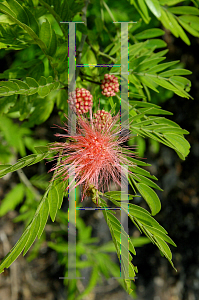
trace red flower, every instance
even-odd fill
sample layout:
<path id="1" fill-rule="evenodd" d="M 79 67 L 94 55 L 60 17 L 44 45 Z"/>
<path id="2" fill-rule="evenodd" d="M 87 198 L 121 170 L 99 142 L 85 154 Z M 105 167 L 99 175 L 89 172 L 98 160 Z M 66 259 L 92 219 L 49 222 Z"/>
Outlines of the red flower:
<path id="1" fill-rule="evenodd" d="M 112 117 L 111 124 L 109 118 L 103 128 L 99 130 L 99 126 L 96 126 L 87 119 L 78 115 L 78 120 L 77 133 L 73 136 L 61 134 L 55 134 L 62 138 L 67 138 L 66 142 L 58 142 L 51 145 L 51 150 L 56 150 L 60 152 L 55 158 L 61 158 L 59 163 L 49 171 L 56 171 L 56 177 L 60 177 L 64 180 L 68 180 L 69 176 L 69 171 L 75 170 L 75 177 L 72 181 L 76 180 L 76 184 L 73 188 L 81 184 L 83 185 L 83 190 L 82 201 L 85 195 L 89 195 L 89 189 L 94 186 L 95 189 L 99 191 L 104 192 L 111 180 L 120 186 L 121 186 L 121 165 L 127 165 L 133 167 L 136 165 L 128 159 L 128 156 L 134 156 L 134 154 L 122 147 L 122 143 L 128 140 L 129 136 L 128 134 L 121 136 L 120 131 L 120 124 L 116 123 L 120 120 L 118 112 L 117 117 Z M 61 128 L 68 133 L 67 125 L 65 124 L 66 128 Z"/>

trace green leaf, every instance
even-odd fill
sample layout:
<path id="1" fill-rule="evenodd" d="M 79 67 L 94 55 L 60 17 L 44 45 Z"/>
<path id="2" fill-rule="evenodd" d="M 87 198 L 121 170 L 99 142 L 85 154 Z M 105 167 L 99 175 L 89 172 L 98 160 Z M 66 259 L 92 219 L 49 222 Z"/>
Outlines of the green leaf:
<path id="1" fill-rule="evenodd" d="M 160 249 L 166 257 L 170 260 L 172 259 L 172 255 L 171 251 L 169 247 L 161 238 L 157 237 L 156 238 L 156 239 L 158 243 Z"/>
<path id="2" fill-rule="evenodd" d="M 70 2 L 68 1 L 59 1 L 60 3 L 59 2 L 60 6 L 60 10 L 57 6 L 56 12 L 60 14 L 62 20 L 69 20 L 71 13 L 71 9 L 69 5 Z M 78 3 L 76 3 L 76 9 L 73 9 L 73 11 L 74 13 L 79 10 L 78 8 L 81 3 L 81 1 Z M 57 2 L 56 0 L 55 2 Z M 56 7 L 55 5 L 54 7 Z"/>
<path id="3" fill-rule="evenodd" d="M 137 71 L 138 72 L 149 69 L 156 65 L 160 62 L 166 58 L 164 57 L 159 57 L 161 58 L 156 58 L 148 59 L 140 63 L 139 66 L 138 65 L 136 69 Z"/>
<path id="4" fill-rule="evenodd" d="M 154 15 L 158 18 L 162 17 L 161 16 L 161 7 L 158 0 L 145 0 L 146 3 L 149 8 Z"/>
<path id="5" fill-rule="evenodd" d="M 131 176 L 137 181 L 145 184 L 161 191 L 163 191 L 159 186 L 149 179 L 141 175 L 136 175 L 132 174 L 129 176 Z"/>
<path id="6" fill-rule="evenodd" d="M 29 20 L 27 15 L 23 8 L 17 1 L 13 0 L 9 0 L 5 1 L 7 2 L 10 8 L 15 15 L 17 19 L 21 22 L 25 24 L 29 24 L 28 23 Z"/>
<path id="7" fill-rule="evenodd" d="M 168 8 L 168 12 L 169 11 L 174 14 L 184 14 L 188 15 L 186 14 L 195 15 L 199 15 L 199 9 L 194 7 L 188 6 L 178 6 L 176 7 Z"/>
<path id="8" fill-rule="evenodd" d="M 161 75 L 160 73 L 161 77 L 168 77 L 178 75 L 188 75 L 192 74 L 192 72 L 188 70 L 184 69 L 172 69 L 174 70 L 169 70 L 161 73 Z"/>
<path id="9" fill-rule="evenodd" d="M 141 75 L 137 76 L 137 77 L 140 81 L 140 82 L 156 92 L 159 93 L 159 92 L 156 88 L 156 84 L 154 84 L 154 82 L 149 78 L 151 77 L 145 76 L 139 76 Z"/>
<path id="10" fill-rule="evenodd" d="M 143 112 L 147 115 L 149 114 L 158 115 L 162 115 L 160 114 L 165 115 L 172 115 L 174 114 L 170 112 L 162 109 L 156 108 L 151 107 L 150 109 L 146 108 L 141 108 L 139 109 L 140 113 L 144 113 Z"/>
<path id="11" fill-rule="evenodd" d="M 145 228 L 149 231 L 156 236 L 160 237 L 163 240 L 171 244 L 176 247 L 177 247 L 176 245 L 171 238 L 156 228 L 152 228 L 151 226 L 145 225 Z"/>
<path id="12" fill-rule="evenodd" d="M 122 201 L 121 198 L 121 193 L 123 198 L 124 197 L 126 200 L 128 196 L 129 201 L 130 200 L 132 200 L 134 196 L 130 194 L 125 194 L 121 192 L 123 191 L 112 191 L 114 192 L 110 191 L 112 192 L 107 192 L 103 195 L 106 197 L 113 198 L 118 201 Z"/>
<path id="13" fill-rule="evenodd" d="M 131 166 L 130 168 L 133 173 L 141 174 L 142 175 L 148 177 L 152 179 L 157 180 L 157 178 L 153 175 L 152 175 L 147 171 L 137 166 L 133 168 Z"/>
<path id="14" fill-rule="evenodd" d="M 49 205 L 47 199 L 45 200 L 41 203 L 40 212 L 39 210 L 40 218 L 40 227 L 38 231 L 38 238 L 42 237 L 41 236 L 48 219 L 49 211 Z"/>
<path id="15" fill-rule="evenodd" d="M 184 91 L 179 90 L 178 88 L 168 82 L 169 81 L 164 80 L 164 78 L 158 77 L 160 78 L 154 77 L 152 78 L 151 78 L 155 83 L 165 88 L 166 89 L 170 90 L 177 94 L 179 94 L 183 97 L 189 98 L 189 95 Z"/>
<path id="16" fill-rule="evenodd" d="M 129 57 L 131 62 L 132 58 L 130 57 L 135 57 L 137 54 L 141 52 L 141 50 L 143 50 L 148 42 L 149 41 L 144 42 L 141 42 L 133 45 L 129 45 Z"/>
<path id="17" fill-rule="evenodd" d="M 38 152 L 36 153 L 42 154 L 43 153 L 47 153 L 49 149 L 47 146 L 37 146 L 33 148 Z"/>
<path id="18" fill-rule="evenodd" d="M 137 107 L 145 107 L 150 108 L 148 107 L 152 108 L 156 107 L 154 108 L 160 108 L 160 106 L 153 103 L 151 103 L 140 101 L 130 100 L 131 105 Z"/>
<path id="19" fill-rule="evenodd" d="M 164 126 L 165 125 L 150 125 L 152 126 L 147 126 L 147 130 L 150 129 L 152 129 L 155 133 L 156 131 L 158 132 L 165 133 L 180 134 L 189 134 L 189 132 L 183 129 L 174 127 L 165 127 Z M 160 126 L 162 126 L 164 127 L 162 127 Z"/>
<path id="20" fill-rule="evenodd" d="M 38 22 L 35 17 L 31 12 L 29 9 L 24 6 L 23 7 L 23 8 L 25 12 L 28 17 L 28 24 L 30 28 L 34 31 L 37 36 L 39 35 L 39 26 Z"/>
<path id="21" fill-rule="evenodd" d="M 136 165 L 147 166 L 151 166 L 151 164 L 146 163 L 142 161 L 135 159 L 131 157 L 129 157 L 127 158 L 136 164 Z"/>
<path id="22" fill-rule="evenodd" d="M 48 200 L 49 206 L 50 216 L 53 222 L 55 221 L 55 218 L 57 213 L 59 201 L 59 194 L 56 186 L 53 186 L 50 190 L 48 194 Z"/>
<path id="23" fill-rule="evenodd" d="M 33 78 L 29 77 L 26 77 L 26 83 L 27 83 L 29 87 L 37 89 L 39 86 L 38 82 Z"/>
<path id="24" fill-rule="evenodd" d="M 171 62 L 163 63 L 156 66 L 155 66 L 147 71 L 149 73 L 156 73 L 166 69 L 169 67 L 174 65 L 178 63 L 180 61 L 173 61 Z"/>
<path id="25" fill-rule="evenodd" d="M 10 9 L 5 5 L 0 3 L 0 11 L 1 11 L 7 15 L 13 22 L 17 24 L 21 27 L 28 33 L 34 42 L 38 44 L 38 45 L 45 54 L 46 52 L 46 47 L 44 43 L 43 42 L 29 25 L 28 21 L 29 20 L 27 15 L 25 11 L 24 11 L 22 7 L 17 1 L 13 0 L 9 0 L 9 5 L 13 6 L 12 7 L 12 9 Z M 27 21 L 28 25 L 24 23 L 25 21 L 26 23 Z M 34 27 L 35 29 L 35 25 L 34 23 Z M 30 16 L 30 11 L 29 14 Z"/>
<path id="26" fill-rule="evenodd" d="M 121 44 L 120 43 L 116 43 L 112 49 L 111 50 L 109 54 L 111 56 L 121 49 Z"/>
<path id="27" fill-rule="evenodd" d="M 106 53 L 110 51 L 110 50 L 114 45 L 114 43 L 110 43 L 104 50 L 103 52 Z"/>
<path id="28" fill-rule="evenodd" d="M 103 213 L 106 221 L 109 227 L 116 249 L 119 260 L 120 258 L 120 253 L 121 243 L 120 236 L 120 232 L 121 230 L 123 235 L 124 234 L 128 240 L 130 240 L 129 236 L 127 234 L 124 230 L 122 224 L 121 225 L 117 218 L 115 218 L 113 214 L 110 212 L 106 210 L 103 210 Z M 134 267 L 131 262 L 131 256 L 128 250 L 123 245 L 122 250 L 123 257 L 122 255 L 123 260 L 127 260 L 127 262 L 126 262 L 129 267 L 129 272 L 128 276 L 135 277 L 135 273 L 137 270 L 138 269 Z M 129 250 L 134 251 L 131 253 L 135 253 L 134 247 L 131 242 L 130 244 L 129 242 Z M 126 257 L 127 252 L 128 252 L 128 256 Z M 103 207 L 106 207 L 106 205 L 103 205 Z"/>
<path id="29" fill-rule="evenodd" d="M 191 15 L 183 15 L 178 17 L 179 22 L 182 21 L 188 24 L 191 28 L 196 30 L 197 31 L 198 31 L 199 17 Z"/>
<path id="30" fill-rule="evenodd" d="M 184 158 L 189 154 L 190 144 L 188 142 L 183 136 L 175 134 L 169 133 L 165 133 L 164 135 L 174 146 L 176 150 L 180 152 L 183 156 Z"/>
<path id="31" fill-rule="evenodd" d="M 171 260 L 172 258 L 171 250 L 170 249 L 166 243 L 160 238 L 156 235 L 155 235 L 148 230 L 145 225 L 142 225 L 137 219 L 137 222 L 142 229 L 143 231 L 148 237 L 151 241 L 157 245 L 160 250 L 160 251 L 169 261 L 173 267 L 175 269 Z"/>
<path id="32" fill-rule="evenodd" d="M 133 0 L 130 0 L 130 3 L 133 4 L 133 5 L 136 9 L 144 21 L 144 22 L 148 24 L 150 20 L 150 17 L 149 16 L 147 7 L 144 1 L 145 0 L 138 0 L 138 4 L 137 1 Z"/>
<path id="33" fill-rule="evenodd" d="M 168 246 L 164 241 L 164 240 L 170 243 L 175 246 L 176 246 L 174 242 L 168 237 L 167 232 L 155 219 L 151 217 L 150 213 L 144 209 L 136 205 L 127 203 L 122 203 L 122 208 L 129 216 L 138 229 L 142 232 L 143 231 L 150 240 L 157 245 L 157 246 L 169 261 L 173 267 L 173 264 L 171 260 L 172 259 L 171 252 Z M 120 203 L 119 203 L 115 200 L 113 198 L 109 199 L 117 206 L 120 207 Z"/>
<path id="34" fill-rule="evenodd" d="M 46 96 L 53 90 L 58 88 L 60 82 L 54 81 L 50 75 L 48 78 L 46 78 L 42 76 L 41 77 L 38 84 L 35 79 L 28 77 L 26 79 L 26 83 L 22 81 L 15 79 L 7 81 L 1 81 L 0 84 L 0 96 L 8 96 L 16 94 L 21 94 L 30 95 L 34 94 L 38 92 L 41 97 L 45 97 Z"/>
<path id="35" fill-rule="evenodd" d="M 40 225 L 40 215 L 36 215 L 38 216 L 32 220 L 34 221 L 32 222 L 28 237 L 27 242 L 25 246 L 24 253 L 23 251 L 23 256 L 25 255 L 35 240 L 37 236 Z"/>
<path id="36" fill-rule="evenodd" d="M 54 250 L 56 250 L 58 252 L 63 253 L 67 253 L 68 251 L 68 244 L 66 243 L 62 243 L 56 244 L 52 242 L 48 242 L 48 246 Z"/>
<path id="37" fill-rule="evenodd" d="M 88 50 L 87 50 L 86 54 L 87 60 L 89 63 L 89 64 L 93 65 L 97 64 L 97 62 L 94 52 L 90 49 Z M 95 66 L 90 67 L 96 69 Z"/>
<path id="38" fill-rule="evenodd" d="M 50 200 L 51 209 L 52 211 L 54 204 L 56 209 L 55 200 L 54 198 L 50 196 L 47 201 L 47 195 L 49 191 L 49 189 L 53 197 L 54 191 L 52 191 L 51 186 L 52 188 L 52 183 L 50 183 L 47 189 L 47 190 L 42 198 L 40 203 L 31 222 L 25 230 L 24 232 L 18 241 L 12 249 L 6 256 L 0 264 L 0 273 L 4 272 L 4 268 L 8 268 L 13 262 L 20 254 L 23 250 L 25 246 L 24 255 L 30 247 L 34 241 L 37 235 L 40 237 L 43 231 L 45 225 L 47 221 L 49 208 L 48 205 L 48 201 Z M 51 216 L 54 220 L 55 214 L 56 213 L 51 211 Z"/>
<path id="39" fill-rule="evenodd" d="M 10 192 L 6 194 L 5 198 L 1 201 L 0 212 L 0 216 L 2 216 L 4 215 L 11 210 L 14 210 L 18 204 L 22 202 L 24 198 L 24 185 L 21 183 L 20 183 L 16 185 Z"/>
<path id="40" fill-rule="evenodd" d="M 0 115 L 5 114 L 7 114 L 12 107 L 16 104 L 17 99 L 17 95 L 10 95 L 12 96 L 3 97 L 1 98 L 0 103 Z"/>
<path id="41" fill-rule="evenodd" d="M 1 171 L 8 168 L 8 167 L 13 166 L 8 164 L 6 165 L 0 165 L 0 171 Z"/>
<path id="42" fill-rule="evenodd" d="M 43 76 L 42 75 L 39 81 L 39 84 L 40 86 L 38 90 L 38 94 L 42 97 L 43 97 L 47 96 L 50 92 L 52 87 L 51 82 L 49 83 L 47 82 L 47 78 L 46 78 Z"/>
<path id="43" fill-rule="evenodd" d="M 145 224 L 146 225 L 152 226 L 154 228 L 158 229 L 161 233 L 166 234 L 167 234 L 167 231 L 152 217 L 149 213 L 149 212 L 142 208 L 138 206 L 133 204 L 129 204 L 129 215 L 132 220 L 132 217 L 139 219 L 139 221 Z"/>
<path id="44" fill-rule="evenodd" d="M 110 241 L 105 244 L 104 244 L 101 246 L 99 246 L 98 251 L 101 252 L 115 252 L 115 248 L 114 244 L 112 240 L 110 240 Z"/>
<path id="45" fill-rule="evenodd" d="M 11 172 L 13 172 L 26 166 L 34 164 L 42 160 L 49 155 L 48 151 L 47 153 L 41 154 L 34 154 L 30 155 L 18 160 L 17 163 L 7 168 L 0 171 L 0 178 Z"/>
<path id="46" fill-rule="evenodd" d="M 58 62 L 56 63 L 61 63 L 67 59 L 68 57 L 68 43 L 64 43 L 60 45 L 59 46 L 56 53 L 55 54 L 53 58 L 53 62 L 53 63 Z M 55 58 L 56 61 L 54 61 Z"/>
<path id="47" fill-rule="evenodd" d="M 158 28 L 151 28 L 153 29 L 148 29 L 141 32 L 135 35 L 135 38 L 139 40 L 143 39 L 147 39 L 160 36 L 164 35 L 165 33 L 164 31 Z"/>
<path id="48" fill-rule="evenodd" d="M 61 208 L 64 196 L 66 196 L 68 192 L 67 190 L 66 192 L 67 186 L 67 182 L 63 181 L 60 182 L 59 181 L 57 185 L 56 185 L 57 189 L 59 196 L 58 209 L 60 209 Z M 55 183 L 56 184 L 56 181 Z"/>
<path id="49" fill-rule="evenodd" d="M 189 91 L 191 86 L 191 84 L 190 80 L 189 80 L 186 78 L 179 76 L 173 76 L 171 77 L 170 77 L 169 81 L 180 90 L 186 93 L 186 91 Z M 191 96 L 189 97 L 193 99 Z"/>
<path id="50" fill-rule="evenodd" d="M 156 117 L 154 118 L 150 117 L 151 121 L 155 121 L 156 123 L 163 124 L 174 127 L 180 128 L 180 126 L 176 123 L 170 120 L 165 118 L 166 117 Z"/>
<path id="51" fill-rule="evenodd" d="M 20 255 L 24 248 L 27 242 L 28 228 L 27 228 L 21 237 L 16 244 L 12 249 L 5 257 L 1 262 L 0 265 L 0 275 L 4 270 L 4 268 L 8 268 L 13 262 L 15 260 L 16 260 L 19 255 Z"/>
<path id="52" fill-rule="evenodd" d="M 163 48 L 167 47 L 167 46 L 166 42 L 160 39 L 151 39 L 147 41 L 146 48 L 150 49 L 154 48 L 158 49 L 159 48 Z"/>
<path id="53" fill-rule="evenodd" d="M 34 104 L 35 109 L 34 110 L 32 114 L 30 115 L 29 119 L 26 124 L 28 126 L 26 127 L 31 127 L 37 124 L 37 125 L 42 123 L 46 121 L 49 117 L 52 112 L 54 106 L 54 102 L 50 99 L 47 97 L 43 99 L 37 98 L 35 99 Z"/>
<path id="54" fill-rule="evenodd" d="M 159 131 L 162 133 L 167 132 L 181 134 L 189 134 L 189 132 L 188 131 L 181 128 L 179 127 L 181 126 L 174 126 L 178 124 L 175 123 L 173 124 L 169 122 L 164 122 L 166 121 L 164 120 L 169 121 L 173 122 L 171 120 L 167 120 L 163 118 L 163 120 L 157 120 L 156 122 L 160 124 L 162 123 L 162 125 L 158 125 L 162 127 L 160 129 L 156 128 L 154 128 L 154 132 Z M 166 125 L 167 125 L 167 127 L 163 127 Z"/>
<path id="55" fill-rule="evenodd" d="M 161 5 L 165 5 L 172 6 L 178 4 L 178 3 L 186 1 L 187 0 L 160 0 Z"/>
<path id="56" fill-rule="evenodd" d="M 199 37 L 199 32 L 194 29 L 186 23 L 179 19 L 179 23 L 191 34 L 196 37 Z"/>
<path id="57" fill-rule="evenodd" d="M 135 185 L 138 190 L 143 197 L 146 201 L 150 208 L 152 213 L 152 215 L 156 215 L 160 210 L 161 208 L 161 204 L 159 199 L 156 193 L 149 187 L 146 184 L 142 183 L 136 183 Z"/>
<path id="58" fill-rule="evenodd" d="M 142 57 L 138 57 L 134 59 L 129 63 L 129 67 L 130 71 L 132 71 L 138 67 L 136 66 L 139 66 L 141 62 L 145 60 L 146 56 L 140 56 Z"/>
<path id="59" fill-rule="evenodd" d="M 133 238 L 131 239 L 133 244 L 134 244 L 135 247 L 141 247 L 146 244 L 151 243 L 151 242 L 147 237 L 143 237 L 141 236 L 137 238 Z"/>
<path id="60" fill-rule="evenodd" d="M 167 12 L 166 8 L 161 7 L 161 21 L 164 27 L 168 29 L 176 36 L 177 33 L 175 31 L 175 29 L 174 29 L 172 24 L 169 19 L 168 14 L 168 10 Z"/>
<path id="61" fill-rule="evenodd" d="M 170 21 L 170 27 L 172 26 L 172 28 L 170 28 L 172 32 L 176 37 L 179 37 L 180 36 L 183 41 L 188 45 L 190 45 L 190 42 L 187 36 L 182 28 L 178 23 L 175 17 L 168 11 L 167 10 L 168 17 Z"/>
<path id="62" fill-rule="evenodd" d="M 55 54 L 57 47 L 57 37 L 48 19 L 46 19 L 46 21 L 42 23 L 39 36 L 41 40 L 45 43 L 47 50 L 47 54 L 51 56 L 53 56 Z"/>

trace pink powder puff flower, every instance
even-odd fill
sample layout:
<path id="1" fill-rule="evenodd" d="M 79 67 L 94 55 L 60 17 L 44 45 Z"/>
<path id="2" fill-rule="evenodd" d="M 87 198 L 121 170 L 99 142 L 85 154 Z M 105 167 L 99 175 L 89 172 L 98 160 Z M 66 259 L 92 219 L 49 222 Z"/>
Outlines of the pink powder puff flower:
<path id="1" fill-rule="evenodd" d="M 121 135 L 119 122 L 120 118 L 119 112 L 114 118 L 113 116 L 111 122 L 107 121 L 103 129 L 99 129 L 93 122 L 91 117 L 91 122 L 85 117 L 78 115 L 77 132 L 75 135 L 71 136 L 67 134 L 54 134 L 62 138 L 67 138 L 65 142 L 58 142 L 51 144 L 50 149 L 54 151 L 58 151 L 60 153 L 54 157 L 56 158 L 60 158 L 58 163 L 48 172 L 55 171 L 55 178 L 61 177 L 66 182 L 69 178 L 69 172 L 75 169 L 75 175 L 72 182 L 67 186 L 68 190 L 71 184 L 75 179 L 76 183 L 73 187 L 74 188 L 81 184 L 83 185 L 82 202 L 85 196 L 89 196 L 90 192 L 93 188 L 97 191 L 104 192 L 107 187 L 109 191 L 109 187 L 110 179 L 121 187 L 121 165 L 126 165 L 132 167 L 136 166 L 128 157 L 136 156 L 131 152 L 129 147 L 125 148 L 121 145 L 129 139 L 129 133 Z M 60 127 L 68 133 L 67 124 L 65 124 L 65 128 Z"/>

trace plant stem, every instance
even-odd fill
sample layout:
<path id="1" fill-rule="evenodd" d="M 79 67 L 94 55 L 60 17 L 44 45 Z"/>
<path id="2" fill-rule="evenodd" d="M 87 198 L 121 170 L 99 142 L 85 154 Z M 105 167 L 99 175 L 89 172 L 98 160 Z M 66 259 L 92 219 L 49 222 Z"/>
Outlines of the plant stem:
<path id="1" fill-rule="evenodd" d="M 116 60 L 116 59 L 100 51 L 98 53 L 102 56 L 109 58 L 111 61 L 115 62 Z"/>
<path id="2" fill-rule="evenodd" d="M 93 128 L 93 124 L 92 113 L 92 109 L 91 107 L 89 111 L 90 115 L 90 119 L 92 130 Z"/>

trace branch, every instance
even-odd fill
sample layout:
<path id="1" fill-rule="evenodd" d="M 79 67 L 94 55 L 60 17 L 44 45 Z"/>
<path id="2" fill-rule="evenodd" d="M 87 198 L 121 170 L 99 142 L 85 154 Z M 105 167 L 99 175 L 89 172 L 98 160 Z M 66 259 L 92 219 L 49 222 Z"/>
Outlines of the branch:
<path id="1" fill-rule="evenodd" d="M 89 75 L 84 74 L 80 69 L 80 76 L 83 81 L 83 78 L 85 78 L 85 80 L 98 85 L 102 85 L 101 84 L 100 82 L 97 82 L 93 80 L 86 78 L 84 77 L 92 77 Z"/>

